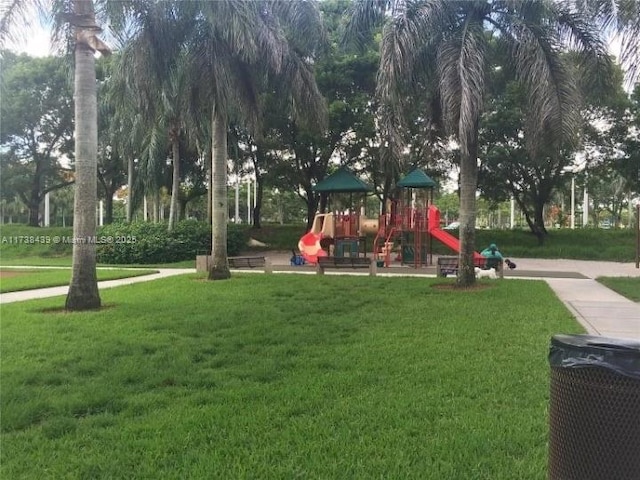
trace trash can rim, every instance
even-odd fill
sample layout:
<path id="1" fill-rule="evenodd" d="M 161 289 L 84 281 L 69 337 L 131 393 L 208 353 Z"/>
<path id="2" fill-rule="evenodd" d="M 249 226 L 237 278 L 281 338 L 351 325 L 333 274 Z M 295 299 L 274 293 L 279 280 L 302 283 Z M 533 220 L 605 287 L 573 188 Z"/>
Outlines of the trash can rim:
<path id="1" fill-rule="evenodd" d="M 599 367 L 614 371 L 622 375 L 633 378 L 640 379 L 640 342 L 630 339 L 613 338 L 581 334 L 575 335 L 566 335 L 561 334 L 552 336 L 549 352 L 549 363 L 552 368 L 580 368 Z"/>

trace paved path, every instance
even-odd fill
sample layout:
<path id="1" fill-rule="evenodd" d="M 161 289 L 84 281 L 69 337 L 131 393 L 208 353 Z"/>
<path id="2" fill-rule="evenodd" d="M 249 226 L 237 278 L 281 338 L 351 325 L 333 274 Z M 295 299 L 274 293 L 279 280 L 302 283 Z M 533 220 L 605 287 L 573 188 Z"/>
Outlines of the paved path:
<path id="1" fill-rule="evenodd" d="M 505 278 L 525 278 L 544 279 L 589 334 L 613 337 L 640 339 L 640 303 L 635 303 L 605 287 L 593 279 L 600 276 L 625 277 L 640 277 L 640 269 L 636 269 L 634 263 L 599 262 L 588 261 L 511 258 L 517 265 L 517 269 L 505 272 Z M 0 295 L 0 303 L 6 303 L 53 296 L 66 295 L 68 286 L 9 293 Z M 159 269 L 158 274 L 99 282 L 100 289 L 135 283 L 187 273 L 193 273 L 194 269 Z M 313 272 L 311 268 L 289 267 L 290 253 L 270 252 L 266 254 L 271 260 L 275 271 Z M 432 267 L 418 270 L 399 267 L 391 267 L 384 272 L 389 274 L 434 276 L 436 270 Z"/>
<path id="2" fill-rule="evenodd" d="M 43 298 L 58 296 L 66 296 L 68 292 L 68 286 L 55 287 L 4 293 L 0 295 L 0 304 Z M 153 280 L 186 273 L 193 273 L 195 269 L 149 269 L 158 271 L 158 273 L 134 277 L 103 281 L 99 282 L 99 286 L 100 290 L 125 285 Z M 28 266 L 30 267 L 9 267 L 12 269 L 32 269 L 37 267 Z"/>
<path id="3" fill-rule="evenodd" d="M 640 339 L 640 303 L 636 303 L 600 284 L 594 279 L 601 276 L 620 277 L 640 277 L 640 269 L 636 269 L 634 263 L 599 262 L 591 261 L 524 259 L 513 259 L 518 265 L 529 270 L 552 272 L 559 271 L 574 271 L 584 275 L 585 279 L 560 278 L 549 275 L 544 279 L 576 318 L 589 334 L 620 338 Z"/>

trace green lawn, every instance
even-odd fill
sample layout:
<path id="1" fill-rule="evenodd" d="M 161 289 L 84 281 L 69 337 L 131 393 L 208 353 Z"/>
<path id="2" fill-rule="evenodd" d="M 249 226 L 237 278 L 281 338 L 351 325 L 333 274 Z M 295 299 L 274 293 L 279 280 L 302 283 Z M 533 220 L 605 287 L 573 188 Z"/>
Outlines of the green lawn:
<path id="1" fill-rule="evenodd" d="M 69 254 L 68 256 L 58 256 L 54 257 L 42 256 L 28 256 L 11 258 L 5 257 L 0 257 L 0 266 L 49 266 L 70 267 L 72 263 L 72 258 Z M 111 268 L 123 267 L 126 268 L 144 268 L 148 269 L 165 268 L 195 268 L 195 258 L 192 260 L 187 260 L 179 262 L 160 264 L 128 264 L 124 265 L 108 264 L 103 264 L 99 263 L 97 267 L 101 266 Z"/>
<path id="2" fill-rule="evenodd" d="M 546 477 L 549 338 L 555 333 L 576 333 L 582 331 L 544 281 L 514 280 L 488 283 L 487 289 L 462 292 L 432 288 L 437 279 L 286 275 L 236 275 L 230 281 L 207 282 L 192 274 L 102 291 L 103 311 L 71 314 L 42 311 L 63 305 L 62 298 L 3 305 L 1 320 L 2 408 L 0 478 L 99 479 L 323 478 L 340 479 L 540 479 Z"/>
<path id="3" fill-rule="evenodd" d="M 71 273 L 70 269 L 9 269 L 0 267 L 0 293 L 66 285 L 70 283 Z M 155 270 L 146 269 L 136 270 L 130 269 L 126 270 L 114 269 L 98 269 L 97 274 L 98 280 L 110 280 L 131 277 L 146 275 L 157 272 Z"/>
<path id="4" fill-rule="evenodd" d="M 640 277 L 600 277 L 596 280 L 611 289 L 635 302 L 640 302 Z"/>

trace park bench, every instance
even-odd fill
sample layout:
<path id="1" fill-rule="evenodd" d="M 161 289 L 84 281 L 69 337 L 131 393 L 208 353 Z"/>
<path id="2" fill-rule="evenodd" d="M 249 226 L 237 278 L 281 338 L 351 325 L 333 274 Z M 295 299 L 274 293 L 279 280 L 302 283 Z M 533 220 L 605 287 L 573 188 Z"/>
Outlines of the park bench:
<path id="1" fill-rule="evenodd" d="M 252 269 L 257 268 L 264 268 L 265 272 L 271 273 L 271 265 L 269 261 L 263 256 L 239 256 L 235 257 L 228 257 L 229 268 L 239 269 L 246 268 Z"/>
<path id="2" fill-rule="evenodd" d="M 458 256 L 439 256 L 437 262 L 436 273 L 438 277 L 445 277 L 448 275 L 457 275 L 458 269 Z M 484 269 L 495 268 L 499 278 L 503 278 L 504 275 L 503 260 L 492 258 L 484 258 L 474 258 L 474 266 Z"/>
<path id="3" fill-rule="evenodd" d="M 270 260 L 262 256 L 244 256 L 242 257 L 228 257 L 229 268 L 238 269 L 249 268 L 247 269 L 264 268 L 265 273 L 272 273 L 272 266 Z M 201 273 L 206 272 L 209 270 L 211 263 L 211 255 L 198 255 L 196 258 L 196 271 Z"/>
<path id="4" fill-rule="evenodd" d="M 368 269 L 371 276 L 376 276 L 377 266 L 375 261 L 368 257 L 319 257 L 316 267 L 316 272 L 323 275 L 326 268 L 345 269 Z"/>

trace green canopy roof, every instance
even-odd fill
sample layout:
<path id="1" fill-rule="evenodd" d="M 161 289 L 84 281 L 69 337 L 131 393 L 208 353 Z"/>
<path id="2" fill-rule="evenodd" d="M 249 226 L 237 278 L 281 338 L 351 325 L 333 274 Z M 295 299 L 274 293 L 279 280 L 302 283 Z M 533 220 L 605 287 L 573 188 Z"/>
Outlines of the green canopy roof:
<path id="1" fill-rule="evenodd" d="M 367 192 L 374 190 L 372 188 L 357 177 L 350 171 L 343 167 L 328 177 L 317 183 L 312 189 L 317 192 L 334 193 Z"/>
<path id="2" fill-rule="evenodd" d="M 412 170 L 408 175 L 398 182 L 397 186 L 404 188 L 433 188 L 437 185 L 429 176 L 420 169 L 416 168 L 417 169 Z"/>

